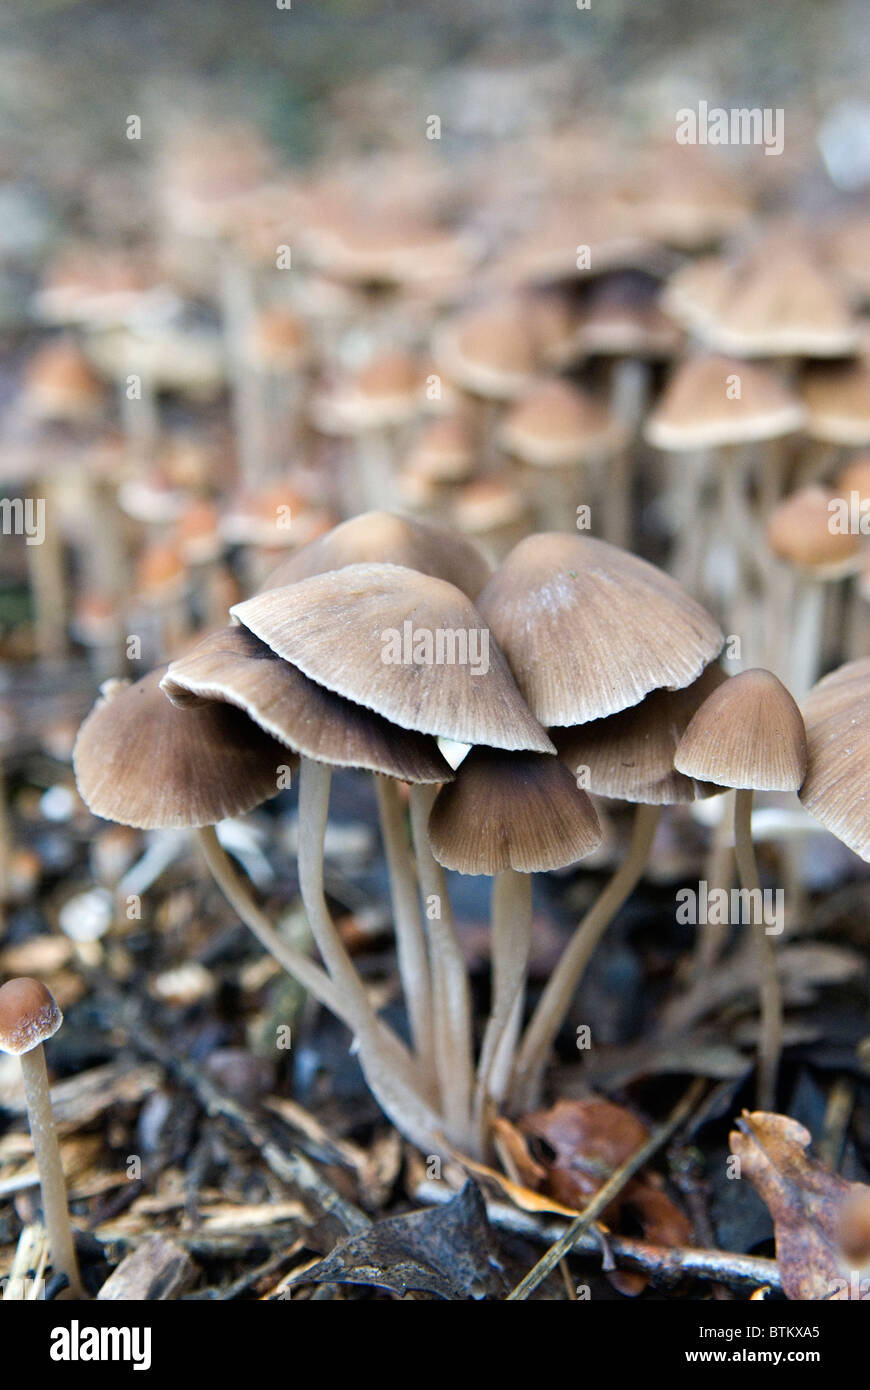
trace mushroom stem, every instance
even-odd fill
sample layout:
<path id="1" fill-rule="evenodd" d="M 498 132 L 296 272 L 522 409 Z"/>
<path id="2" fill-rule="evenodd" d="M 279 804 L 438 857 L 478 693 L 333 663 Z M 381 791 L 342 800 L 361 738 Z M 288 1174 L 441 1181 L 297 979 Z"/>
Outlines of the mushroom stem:
<path id="1" fill-rule="evenodd" d="M 819 670 L 822 635 L 824 625 L 825 587 L 823 583 L 803 574 L 797 582 L 797 592 L 794 599 L 795 606 L 789 627 L 790 646 L 788 687 L 796 700 L 800 700 L 809 692 L 815 681 Z"/>
<path id="2" fill-rule="evenodd" d="M 511 1096 L 512 1107 L 519 1112 L 530 1109 L 535 1102 L 550 1049 L 567 1015 L 586 966 L 608 926 L 631 893 L 645 870 L 662 807 L 639 804 L 636 809 L 631 841 L 626 858 L 578 925 L 547 984 L 523 1038 L 515 1068 Z"/>
<path id="3" fill-rule="evenodd" d="M 69 1299 L 82 1299 L 86 1296 L 82 1283 L 72 1235 L 60 1149 L 53 1118 L 43 1044 L 39 1045 L 20 1055 L 20 1060 L 31 1133 L 40 1181 L 44 1214 L 54 1270 L 67 1276 L 70 1284 L 63 1296 Z"/>
<path id="4" fill-rule="evenodd" d="M 428 836 L 428 820 L 438 787 L 415 785 L 410 790 L 412 830 L 417 859 L 419 883 L 425 907 L 433 988 L 435 1039 L 435 1058 L 448 1134 L 457 1142 L 472 1144 L 471 1113 L 473 1078 L 471 1009 L 468 974 L 455 929 L 444 871 L 431 852 Z"/>
<path id="5" fill-rule="evenodd" d="M 434 1069 L 433 1047 L 434 1043 L 430 972 L 415 869 L 406 832 L 405 821 L 396 780 L 377 774 L 374 778 L 383 838 L 389 873 L 398 965 L 408 1012 L 415 1054 L 426 1072 Z"/>
<path id="6" fill-rule="evenodd" d="M 491 918 L 492 1002 L 478 1064 L 473 1117 L 481 1148 L 485 1153 L 488 1127 L 487 1101 L 503 1101 L 512 1068 L 511 1026 L 519 1017 L 531 942 L 532 908 L 532 881 L 530 875 L 509 869 L 498 874 L 493 881 Z M 499 1063 L 497 1076 L 495 1063 Z"/>
<path id="7" fill-rule="evenodd" d="M 285 940 L 255 903 L 219 841 L 213 825 L 197 829 L 196 834 L 207 864 L 213 878 L 240 918 L 270 955 L 316 999 L 344 1022 L 349 1024 L 349 1012 L 338 991 L 324 970 Z"/>
<path id="8" fill-rule="evenodd" d="M 418 1089 L 417 1068 L 397 1039 L 385 1035 L 372 1005 L 335 926 L 326 903 L 323 878 L 323 853 L 331 779 L 331 767 L 303 757 L 300 764 L 298 869 L 301 895 L 311 929 L 331 978 L 345 997 L 352 1027 L 358 1039 L 361 1063 L 368 1085 L 382 1109 L 404 1135 L 427 1152 L 444 1150 L 440 1121 Z"/>
<path id="9" fill-rule="evenodd" d="M 773 1110 L 777 1075 L 782 1042 L 782 1004 L 775 946 L 769 935 L 764 921 L 763 900 L 752 835 L 751 821 L 754 792 L 750 789 L 739 789 L 736 796 L 734 825 L 735 831 L 735 853 L 741 886 L 748 892 L 750 904 L 755 898 L 761 905 L 759 922 L 750 924 L 757 929 L 757 947 L 759 959 L 761 1020 L 758 1061 L 757 1103 L 760 1110 Z"/>
<path id="10" fill-rule="evenodd" d="M 346 999 L 324 970 L 283 938 L 253 900 L 246 885 L 236 872 L 229 857 L 220 844 L 213 826 L 199 828 L 196 833 L 209 869 L 215 881 L 241 919 L 272 957 L 307 990 L 310 995 L 330 1010 L 354 1032 L 355 1028 L 352 1011 Z M 400 1040 L 378 1018 L 377 1023 L 384 1047 L 395 1052 L 400 1065 L 409 1064 L 411 1060 Z"/>

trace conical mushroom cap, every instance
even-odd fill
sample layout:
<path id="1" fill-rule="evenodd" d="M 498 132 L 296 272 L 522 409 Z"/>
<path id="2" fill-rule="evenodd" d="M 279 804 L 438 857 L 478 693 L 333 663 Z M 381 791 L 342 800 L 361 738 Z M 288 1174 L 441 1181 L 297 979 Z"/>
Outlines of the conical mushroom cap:
<path id="1" fill-rule="evenodd" d="M 674 761 L 677 770 L 688 776 L 724 787 L 797 792 L 805 778 L 807 762 L 807 739 L 800 710 L 783 684 L 769 671 L 758 668 L 740 673 L 716 688 L 694 715 L 679 744 Z"/>
<path id="2" fill-rule="evenodd" d="M 396 565 L 361 564 L 313 577 L 282 589 L 267 591 L 232 608 L 231 613 L 238 621 L 318 684 L 374 711 L 401 727 L 465 743 L 552 752 L 552 744 L 523 701 L 505 661 L 476 609 L 464 594 L 447 582 Z"/>
<path id="3" fill-rule="evenodd" d="M 164 692 L 179 707 L 215 700 L 238 706 L 267 733 L 307 757 L 333 765 L 364 768 L 411 782 L 445 782 L 453 775 L 432 737 L 399 728 L 367 709 L 321 687 L 280 657 L 244 627 L 231 627 L 205 637 L 190 653 L 170 665 L 160 685 Z"/>
<path id="4" fill-rule="evenodd" d="M 716 793 L 721 789 L 706 782 L 697 782 L 674 769 L 674 754 L 691 718 L 710 693 L 728 678 L 717 665 L 710 665 L 693 684 L 679 691 L 656 690 L 635 706 L 616 714 L 568 729 L 552 731 L 560 758 L 578 779 L 585 768 L 589 781 L 584 784 L 590 792 L 631 802 L 658 805 L 684 804 Z"/>
<path id="5" fill-rule="evenodd" d="M 799 794 L 804 806 L 817 820 L 864 860 L 870 862 L 870 798 L 867 791 L 870 778 L 870 657 L 846 664 L 822 679 L 810 692 L 803 704 L 808 746 L 807 775 Z"/>
<path id="6" fill-rule="evenodd" d="M 473 748 L 458 769 L 455 781 L 442 789 L 434 802 L 429 823 L 429 836 L 434 855 L 444 866 L 466 874 L 495 874 L 509 868 L 526 874 L 570 865 L 592 852 L 601 841 L 600 823 L 590 798 L 579 788 L 563 764 L 552 756 L 529 753 L 506 753 L 486 748 Z"/>
<path id="7" fill-rule="evenodd" d="M 165 668 L 159 668 L 135 683 L 109 682 L 79 730 L 72 756 L 79 793 L 95 815 L 123 824 L 147 829 L 204 826 L 247 812 L 278 792 L 278 768 L 295 763 L 294 756 L 255 725 L 239 709 L 217 702 L 186 710 L 177 709 L 159 689 Z"/>
<path id="8" fill-rule="evenodd" d="M 742 361 L 717 355 L 689 358 L 677 367 L 662 397 L 647 420 L 644 429 L 645 438 L 655 448 L 675 451 L 719 446 L 778 437 L 801 428 L 804 417 L 803 407 L 784 387 L 774 373 L 765 368 Z M 728 386 L 739 380 L 740 388 L 738 396 Z"/>
<path id="9" fill-rule="evenodd" d="M 319 574 L 361 563 L 384 563 L 400 565 L 448 581 L 473 599 L 486 582 L 491 571 L 489 563 L 473 542 L 438 524 L 409 518 L 388 511 L 372 511 L 348 520 L 294 552 L 271 573 L 262 589 L 279 588 Z"/>
<path id="10" fill-rule="evenodd" d="M 537 719 L 545 726 L 569 726 L 605 717 L 633 705 L 657 688 L 679 689 L 693 682 L 720 650 L 725 639 L 713 619 L 667 575 L 641 559 L 595 538 L 549 533 L 527 537 L 513 549 L 479 596 L 478 606 L 508 660 L 518 684 Z"/>

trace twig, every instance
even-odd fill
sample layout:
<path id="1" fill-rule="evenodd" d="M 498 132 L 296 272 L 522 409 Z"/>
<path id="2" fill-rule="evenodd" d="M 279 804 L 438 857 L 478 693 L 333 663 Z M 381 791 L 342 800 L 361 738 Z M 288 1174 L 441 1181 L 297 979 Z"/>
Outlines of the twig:
<path id="1" fill-rule="evenodd" d="M 601 1215 L 624 1185 L 670 1137 L 689 1114 L 700 1097 L 706 1084 L 704 1078 L 696 1078 L 667 1119 L 653 1130 L 646 1141 L 622 1164 L 617 1168 L 584 1209 L 508 1296 L 508 1301 L 526 1300 L 558 1263 L 574 1246 L 577 1236 L 583 1232 Z"/>
<path id="2" fill-rule="evenodd" d="M 313 1198 L 322 1212 L 335 1218 L 348 1234 L 362 1232 L 371 1224 L 367 1216 L 326 1181 L 304 1155 L 296 1149 L 284 1149 L 275 1142 L 255 1115 L 223 1093 L 210 1078 L 177 1054 L 149 1030 L 139 1017 L 127 1024 L 129 1044 L 154 1059 L 193 1092 L 207 1113 L 221 1118 L 243 1137 L 261 1156 L 273 1173 L 282 1181 Z"/>
<path id="3" fill-rule="evenodd" d="M 781 1291 L 781 1279 L 776 1261 L 767 1258 L 693 1247 L 660 1247 L 630 1238 L 607 1234 L 607 1247 L 620 1267 L 646 1274 L 661 1286 L 669 1286 L 688 1278 L 722 1283 L 734 1288 L 756 1288 L 765 1284 L 777 1291 Z M 504 1202 L 491 1200 L 486 1203 L 488 1220 L 495 1228 L 547 1246 L 556 1241 L 566 1228 L 557 1219 L 543 1222 L 541 1218 Z M 414 1194 L 418 1200 L 430 1203 L 445 1203 L 456 1195 L 448 1185 L 424 1180 L 416 1188 Z M 600 1257 L 602 1249 L 599 1234 L 594 1227 L 581 1233 L 574 1242 L 571 1253 L 575 1255 Z"/>

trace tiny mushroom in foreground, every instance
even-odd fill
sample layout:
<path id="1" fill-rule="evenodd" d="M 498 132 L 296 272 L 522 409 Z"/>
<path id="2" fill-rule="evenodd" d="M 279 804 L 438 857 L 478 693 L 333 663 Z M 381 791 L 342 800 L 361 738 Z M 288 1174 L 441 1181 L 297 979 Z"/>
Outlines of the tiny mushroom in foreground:
<path id="1" fill-rule="evenodd" d="M 79 1299 L 85 1297 L 73 1241 L 61 1155 L 53 1118 L 43 1045 L 61 1026 L 63 1016 L 54 998 L 42 982 L 31 978 L 23 977 L 8 981 L 0 990 L 0 1051 L 19 1057 L 34 1150 L 40 1181 L 46 1226 L 55 1272 L 65 1274 L 69 1282 L 67 1297 Z"/>

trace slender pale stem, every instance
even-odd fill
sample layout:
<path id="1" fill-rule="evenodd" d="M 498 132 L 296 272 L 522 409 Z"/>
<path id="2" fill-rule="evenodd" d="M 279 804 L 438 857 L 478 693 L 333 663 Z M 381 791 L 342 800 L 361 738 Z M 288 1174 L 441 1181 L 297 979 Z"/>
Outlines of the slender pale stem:
<path id="1" fill-rule="evenodd" d="M 523 1038 L 515 1070 L 511 1098 L 514 1109 L 521 1112 L 534 1104 L 551 1047 L 567 1015 L 586 966 L 608 926 L 631 893 L 644 872 L 661 812 L 661 807 L 641 805 L 637 807 L 631 841 L 626 858 L 578 925 L 547 984 Z"/>
<path id="2" fill-rule="evenodd" d="M 482 1149 L 486 1146 L 487 1100 L 501 1101 L 511 1072 L 511 1047 L 504 1056 L 503 1048 L 511 1026 L 521 1008 L 531 941 L 532 911 L 532 876 L 509 869 L 495 876 L 492 889 L 491 927 L 492 1003 L 479 1059 L 474 1104 L 474 1121 Z M 495 1062 L 499 1060 L 499 1078 L 495 1074 Z"/>
<path id="3" fill-rule="evenodd" d="M 72 1235 L 60 1149 L 52 1112 L 44 1049 L 41 1044 L 19 1057 L 21 1067 L 32 1140 L 39 1174 L 45 1223 L 55 1272 L 65 1274 L 70 1282 L 65 1297 L 73 1299 L 85 1298 Z"/>
<path id="4" fill-rule="evenodd" d="M 435 1058 L 448 1134 L 458 1143 L 474 1143 L 471 1131 L 471 1110 L 473 1078 L 471 1008 L 468 974 L 455 929 L 444 871 L 432 854 L 428 838 L 428 818 L 438 788 L 417 785 L 410 789 L 412 830 L 417 858 L 419 883 L 424 903 L 433 991 L 435 1038 Z"/>
<path id="5" fill-rule="evenodd" d="M 430 972 L 419 895 L 417 877 L 406 829 L 404 813 L 396 780 L 376 774 L 375 783 L 382 833 L 389 873 L 395 932 L 398 967 L 408 1012 L 415 1053 L 425 1070 L 434 1072 L 434 1040 Z"/>
<path id="6" fill-rule="evenodd" d="M 776 1084 L 782 1041 L 782 1003 L 775 945 L 766 927 L 763 908 L 763 899 L 753 841 L 751 824 L 753 797 L 753 790 L 738 790 L 735 803 L 735 852 L 741 886 L 748 892 L 750 904 L 755 900 L 761 904 L 759 922 L 750 924 L 750 931 L 754 932 L 759 958 L 761 1016 L 758 1063 L 758 1107 L 763 1110 L 773 1110 Z"/>
<path id="7" fill-rule="evenodd" d="M 355 1032 L 354 1017 L 347 998 L 323 969 L 302 952 L 293 947 L 275 928 L 253 899 L 246 883 L 241 879 L 219 841 L 213 827 L 204 827 L 197 830 L 197 836 L 209 869 L 215 881 L 241 919 L 269 954 L 315 998 Z M 410 1064 L 411 1060 L 401 1042 L 379 1018 L 378 1025 L 386 1048 L 397 1053 L 402 1065 Z"/>
<path id="8" fill-rule="evenodd" d="M 383 1111 L 410 1140 L 429 1152 L 438 1152 L 442 1123 L 425 1099 L 415 1064 L 395 1038 L 389 1046 L 362 982 L 346 950 L 326 904 L 323 877 L 323 850 L 330 793 L 331 767 L 303 757 L 300 764 L 298 869 L 301 895 L 311 929 L 334 984 L 343 993 L 359 1044 L 360 1060 L 368 1085 Z"/>
<path id="9" fill-rule="evenodd" d="M 213 825 L 197 829 L 197 838 L 213 878 L 240 918 L 270 955 L 317 1000 L 350 1026 L 350 1013 L 339 992 L 323 969 L 294 947 L 279 933 L 254 901 L 247 886 L 237 873 L 230 859 L 219 842 Z"/>
<path id="10" fill-rule="evenodd" d="M 735 793 L 729 790 L 720 800 L 718 819 L 712 833 L 712 842 L 706 858 L 705 875 L 709 891 L 723 889 L 730 893 L 733 874 L 733 855 L 732 832 Z M 715 966 L 724 948 L 728 933 L 728 924 L 716 921 L 699 924 L 691 973 L 694 980 L 701 982 Z"/>

